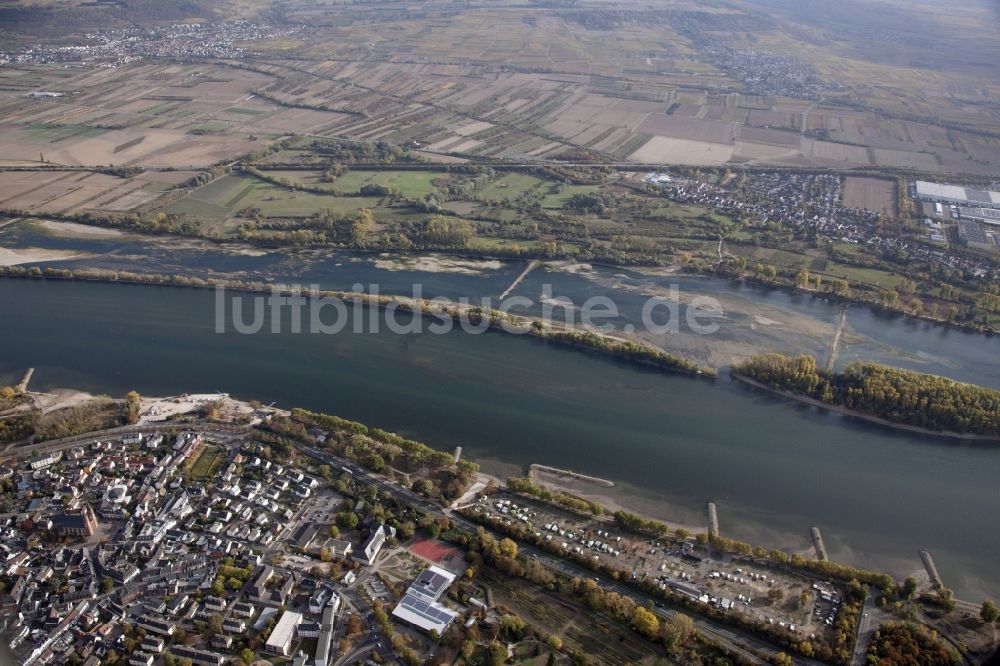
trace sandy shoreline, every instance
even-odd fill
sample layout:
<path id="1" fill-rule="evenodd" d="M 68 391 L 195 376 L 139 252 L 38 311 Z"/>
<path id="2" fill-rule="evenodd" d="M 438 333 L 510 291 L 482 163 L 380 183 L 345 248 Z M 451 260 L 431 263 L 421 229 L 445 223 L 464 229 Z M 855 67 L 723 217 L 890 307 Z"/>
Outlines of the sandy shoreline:
<path id="1" fill-rule="evenodd" d="M 0 247 L 0 266 L 14 266 L 31 263 L 40 263 L 90 258 L 90 254 L 83 252 L 76 252 L 64 250 L 57 250 L 38 248 L 12 248 Z"/>
<path id="2" fill-rule="evenodd" d="M 138 425 L 153 425 L 164 422 L 173 417 L 202 410 L 209 406 L 215 406 L 223 420 L 238 418 L 251 418 L 250 423 L 260 422 L 260 418 L 252 419 L 255 413 L 263 411 L 278 415 L 289 415 L 289 411 L 271 407 L 258 407 L 249 402 L 233 398 L 227 394 L 215 393 L 211 394 L 187 394 L 163 397 L 141 396 Z M 92 401 L 123 398 L 95 394 L 77 389 L 57 388 L 46 391 L 27 391 L 26 395 L 30 397 L 35 407 L 46 413 L 79 406 Z"/>
<path id="3" fill-rule="evenodd" d="M 42 220 L 36 223 L 45 229 L 49 231 L 66 237 L 88 239 L 89 238 L 100 238 L 119 237 L 125 235 L 122 231 L 117 229 L 87 225 L 77 223 L 48 220 Z"/>
<path id="4" fill-rule="evenodd" d="M 503 266 L 503 262 L 496 260 L 484 260 L 459 258 L 436 254 L 409 256 L 389 256 L 384 253 L 374 259 L 373 263 L 377 269 L 392 271 L 417 271 L 431 273 L 448 273 L 466 275 L 482 275 L 487 272 L 497 270 Z"/>
<path id="5" fill-rule="evenodd" d="M 648 499 L 644 499 L 622 490 L 618 486 L 610 487 L 597 483 L 556 474 L 535 468 L 534 477 L 535 483 L 550 490 L 562 490 L 572 495 L 601 505 L 610 513 L 621 510 L 636 514 L 648 519 L 664 522 L 673 530 L 681 528 L 692 534 L 707 532 L 707 523 L 700 525 L 679 522 L 666 504 Z"/>
<path id="6" fill-rule="evenodd" d="M 173 417 L 213 407 L 218 409 L 220 419 L 227 420 L 238 418 L 249 419 L 250 425 L 259 423 L 260 419 L 253 416 L 258 410 L 266 410 L 274 414 L 288 415 L 289 411 L 266 407 L 255 407 L 248 402 L 233 398 L 226 394 L 184 394 L 180 396 L 160 397 L 143 397 L 139 413 L 139 425 L 154 425 Z"/>

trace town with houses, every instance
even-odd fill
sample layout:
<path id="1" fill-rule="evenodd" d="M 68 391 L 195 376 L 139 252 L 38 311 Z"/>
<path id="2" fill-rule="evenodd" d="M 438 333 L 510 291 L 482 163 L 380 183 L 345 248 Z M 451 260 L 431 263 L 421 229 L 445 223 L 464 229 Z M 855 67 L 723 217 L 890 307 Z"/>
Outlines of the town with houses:
<path id="1" fill-rule="evenodd" d="M 328 479 L 294 466 L 272 463 L 260 446 L 230 432 L 192 430 L 169 434 L 148 430 L 38 452 L 2 470 L 5 488 L 0 549 L 3 616 L 10 649 L 24 664 L 182 663 L 219 665 L 285 657 L 295 664 L 325 666 L 353 656 L 352 663 L 381 652 L 390 660 L 392 650 L 372 620 L 372 601 L 389 601 L 385 586 L 369 571 L 399 545 L 396 528 L 376 521 L 366 509 L 375 505 L 369 500 L 354 501 L 332 490 Z M 463 614 L 438 602 L 458 576 L 443 568 L 416 559 L 415 577 L 392 611 L 393 619 L 414 631 L 440 635 Z"/>
<path id="2" fill-rule="evenodd" d="M 743 83 L 747 93 L 758 95 L 781 95 L 794 98 L 813 99 L 825 92 L 840 90 L 842 85 L 821 81 L 810 66 L 794 57 L 750 50 L 737 50 L 717 43 L 712 40 L 703 40 L 701 56 L 720 69 Z"/>
<path id="3" fill-rule="evenodd" d="M 701 640 L 722 654 L 751 654 L 739 627 L 760 626 L 778 638 L 778 645 L 755 642 L 759 654 L 779 654 L 781 641 L 827 642 L 855 620 L 857 589 L 748 557 L 739 558 L 708 546 L 707 534 L 672 533 L 549 502 L 528 479 L 501 481 L 454 455 L 410 443 L 409 465 L 385 443 L 377 451 L 408 471 L 402 475 L 363 450 L 375 441 L 406 442 L 383 432 L 371 441 L 360 424 L 321 415 L 284 411 L 214 395 L 150 400 L 137 424 L 6 448 L 0 459 L 0 600 L 4 649 L 21 664 L 126 664 L 134 665 L 291 663 L 300 666 L 330 666 L 360 663 L 451 664 L 461 651 L 466 664 L 478 650 L 496 651 L 502 637 L 510 654 L 541 645 L 558 654 L 562 640 L 539 628 L 527 629 L 533 610 L 502 591 L 524 576 L 618 600 L 650 626 L 670 621 L 679 608 L 690 607 Z M 442 498 L 433 482 L 460 470 L 467 472 Z M 569 596 L 543 603 L 544 613 L 574 602 Z M 212 405 L 215 416 L 206 419 L 201 405 Z"/>
<path id="4" fill-rule="evenodd" d="M 802 231 L 807 237 L 837 243 L 863 244 L 883 255 L 905 256 L 908 260 L 931 261 L 980 278 L 998 279 L 1000 272 L 994 261 L 961 251 L 969 247 L 990 252 L 1000 252 L 1000 193 L 920 181 L 909 183 L 909 194 L 919 206 L 925 227 L 923 234 L 900 233 L 898 229 L 886 230 L 883 217 L 878 211 L 846 207 L 842 197 L 843 179 L 833 174 L 814 174 L 774 171 L 753 174 L 718 184 L 654 172 L 643 177 L 645 183 L 660 187 L 669 198 L 678 202 L 699 204 L 735 218 L 746 220 L 750 228 L 766 229 L 769 224 Z"/>
<path id="5" fill-rule="evenodd" d="M 332 431 L 312 425 L 295 440 L 274 436 L 289 429 L 288 412 L 256 410 L 251 423 L 233 416 L 208 421 L 151 409 L 154 421 L 7 450 L 2 470 L 0 577 L 4 642 L 21 664 L 235 665 L 262 662 L 318 666 L 364 663 L 444 664 L 480 649 L 493 650 L 502 636 L 514 655 L 521 645 L 562 645 L 537 629 L 523 642 L 531 606 L 497 603 L 493 594 L 524 576 L 604 595 L 633 610 L 636 622 L 669 623 L 679 608 L 689 608 L 702 641 L 723 654 L 778 655 L 783 641 L 828 645 L 837 636 L 853 636 L 860 589 L 744 554 L 741 558 L 707 546 L 718 525 L 697 536 L 682 530 L 657 537 L 620 519 L 571 510 L 538 496 L 530 480 L 501 480 L 475 472 L 445 505 L 428 495 L 427 469 L 405 484 L 396 475 L 374 472 L 367 458 L 342 457 L 326 444 L 354 427 Z M 752 626 L 778 642 L 762 643 L 741 632 Z M 484 558 L 495 558 L 484 579 L 475 574 Z M 861 632 L 855 637 L 861 650 L 872 634 Z"/>
<path id="6" fill-rule="evenodd" d="M 241 58 L 247 55 L 247 42 L 291 35 L 300 29 L 296 26 L 277 27 L 242 20 L 229 22 L 197 23 L 178 24 L 153 28 L 139 27 L 98 31 L 86 34 L 81 44 L 63 45 L 48 43 L 41 43 L 10 50 L 0 48 L 0 63 L 31 64 L 55 64 L 65 66 L 117 67 L 148 58 L 181 59 L 200 57 L 231 59 Z"/>

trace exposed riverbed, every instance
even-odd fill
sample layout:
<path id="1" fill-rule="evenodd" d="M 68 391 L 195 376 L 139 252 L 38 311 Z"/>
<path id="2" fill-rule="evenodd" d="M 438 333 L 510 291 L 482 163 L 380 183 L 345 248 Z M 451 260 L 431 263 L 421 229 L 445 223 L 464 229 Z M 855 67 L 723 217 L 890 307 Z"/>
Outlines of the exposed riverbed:
<path id="1" fill-rule="evenodd" d="M 109 235 L 81 233 L 77 226 L 60 223 L 19 222 L 0 229 L 0 251 L 16 252 L 20 257 L 37 257 L 36 265 L 69 268 L 95 268 L 299 284 L 346 291 L 376 287 L 384 294 L 412 295 L 415 283 L 425 298 L 491 298 L 496 306 L 500 294 L 526 298 L 530 304 L 514 307 L 513 312 L 538 316 L 546 299 L 543 290 L 549 285 L 553 299 L 567 298 L 580 307 L 589 297 L 607 297 L 615 303 L 619 315 L 611 320 L 614 335 L 624 335 L 631 325 L 634 338 L 718 369 L 760 351 L 814 354 L 822 365 L 827 361 L 842 306 L 824 299 L 658 269 L 636 270 L 554 262 L 543 263 L 519 279 L 529 262 L 485 260 L 439 256 L 405 257 L 331 250 L 271 251 L 235 244 L 217 245 L 201 241 L 127 234 Z M 837 369 L 855 359 L 868 359 L 1000 389 L 1000 340 L 882 313 L 863 307 L 848 307 L 836 358 Z M 676 333 L 658 334 L 643 330 L 641 310 L 650 297 L 677 298 L 682 320 L 693 298 L 714 297 L 724 309 L 719 329 L 714 335 L 699 335 L 683 324 Z M 557 307 L 552 314 L 559 319 L 567 315 Z M 658 309 L 657 316 L 662 321 L 664 308 Z M 569 317 L 575 320 L 580 312 L 572 311 Z"/>

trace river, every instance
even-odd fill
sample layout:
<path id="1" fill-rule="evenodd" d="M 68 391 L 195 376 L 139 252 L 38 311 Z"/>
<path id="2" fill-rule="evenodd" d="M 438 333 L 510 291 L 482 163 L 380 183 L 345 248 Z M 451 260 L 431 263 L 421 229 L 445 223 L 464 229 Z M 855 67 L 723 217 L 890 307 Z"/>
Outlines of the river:
<path id="1" fill-rule="evenodd" d="M 760 351 L 812 354 L 825 363 L 841 305 L 819 297 L 758 288 L 716 278 L 629 269 L 549 262 L 530 272 L 509 295 L 529 298 L 530 305 L 515 307 L 514 312 L 537 316 L 542 306 L 542 292 L 548 284 L 554 297 L 566 297 L 579 306 L 589 297 L 604 296 L 616 303 L 619 315 L 610 320 L 619 334 L 629 326 L 636 327 L 645 342 L 719 369 Z M 111 232 L 58 223 L 19 222 L 0 228 L 0 248 L 63 253 L 74 258 L 43 262 L 42 266 L 134 271 L 310 285 L 339 290 L 369 289 L 376 284 L 382 293 L 410 295 L 413 284 L 420 284 L 424 297 L 471 298 L 498 297 L 527 266 L 526 262 L 477 260 L 443 256 L 405 257 L 333 250 L 268 251 L 236 244 L 219 245 L 200 241 Z M 997 339 L 950 329 L 852 305 L 836 359 L 838 368 L 855 359 L 868 359 L 1000 389 L 1000 346 Z M 686 327 L 672 334 L 644 334 L 640 314 L 649 296 L 670 296 L 669 287 L 676 286 L 682 303 L 699 296 L 716 297 L 725 313 L 718 332 L 709 336 L 697 335 Z"/>
<path id="2" fill-rule="evenodd" d="M 756 392 L 723 378 L 715 382 L 659 373 L 535 340 L 496 333 L 399 336 L 391 333 L 319 335 L 214 333 L 214 293 L 208 290 L 53 281 L 0 280 L 0 382 L 14 381 L 27 365 L 36 367 L 33 390 L 70 387 L 121 395 L 133 388 L 151 396 L 221 390 L 239 397 L 329 412 L 396 431 L 446 450 L 462 444 L 466 455 L 500 471 L 536 461 L 618 480 L 623 490 L 660 503 L 677 522 L 702 524 L 704 502 L 718 501 L 723 533 L 763 545 L 805 550 L 810 525 L 820 526 L 832 559 L 905 575 L 919 570 L 918 548 L 933 552 L 944 581 L 964 598 L 1000 597 L 1000 532 L 992 528 L 1000 511 L 1000 492 L 996 483 L 1000 449 L 901 433 Z M 940 366 L 996 387 L 998 380 L 995 340 L 946 332 L 851 314 L 855 327 L 868 327 L 883 340 L 887 329 L 906 342 L 909 351 L 890 354 L 917 357 L 923 335 L 946 340 L 936 348 Z M 785 295 L 758 294 L 769 306 L 789 308 Z M 822 316 L 834 320 L 838 307 L 813 300 L 804 307 L 825 309 Z M 963 347 L 952 356 L 949 345 Z"/>

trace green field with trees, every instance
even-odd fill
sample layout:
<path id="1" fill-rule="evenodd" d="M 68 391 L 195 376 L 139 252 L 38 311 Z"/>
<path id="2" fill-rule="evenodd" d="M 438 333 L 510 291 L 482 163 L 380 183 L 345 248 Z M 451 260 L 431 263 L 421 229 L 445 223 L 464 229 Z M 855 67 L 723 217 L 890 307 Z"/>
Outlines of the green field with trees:
<path id="1" fill-rule="evenodd" d="M 427 171 L 369 171 L 351 170 L 333 180 L 333 186 L 345 193 L 354 193 L 365 194 L 364 186 L 377 186 L 385 196 L 395 191 L 405 197 L 420 198 L 433 193 L 439 188 L 433 182 L 443 174 Z M 372 193 L 379 193 L 379 189 L 372 189 Z"/>

